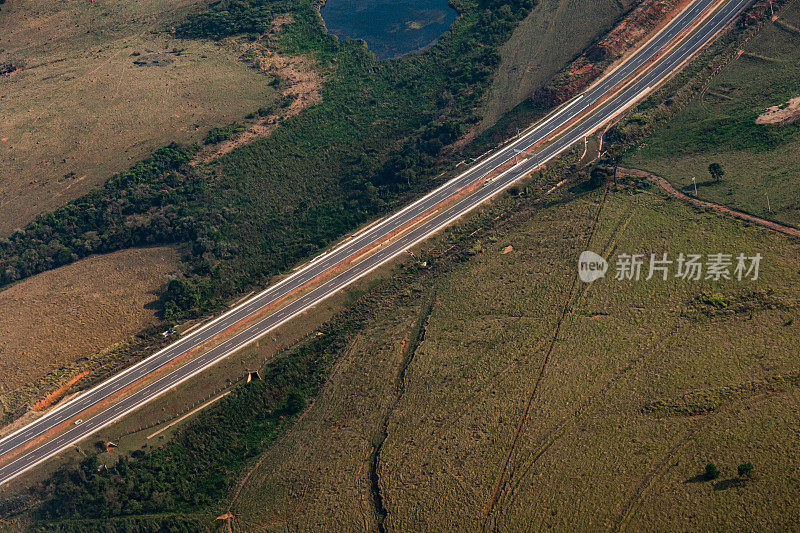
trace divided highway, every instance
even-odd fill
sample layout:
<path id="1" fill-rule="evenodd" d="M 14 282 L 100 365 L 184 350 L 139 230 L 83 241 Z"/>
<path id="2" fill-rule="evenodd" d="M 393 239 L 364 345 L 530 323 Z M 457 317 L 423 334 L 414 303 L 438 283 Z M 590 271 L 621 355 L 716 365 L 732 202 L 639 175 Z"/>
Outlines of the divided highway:
<path id="1" fill-rule="evenodd" d="M 197 330 L 26 426 L 0 440 L 0 463 L 4 455 L 39 438 L 43 442 L 0 467 L 0 484 L 4 483 L 157 397 L 286 322 L 390 260 L 489 199 L 613 119 L 665 79 L 708 42 L 752 0 L 728 0 L 692 34 L 631 83 L 630 77 L 667 48 L 683 32 L 691 27 L 716 0 L 696 0 L 653 39 L 603 79 L 526 133 L 493 153 L 460 175 L 393 215 L 368 228 L 278 283 L 253 297 Z M 129 386 L 262 309 L 270 305 L 367 249 L 482 179 L 493 170 L 558 132 L 566 128 L 553 142 L 454 203 L 396 240 L 388 243 L 363 260 L 349 267 L 319 286 L 201 355 L 188 357 L 176 369 L 79 424 L 67 424 L 89 408 Z M 627 82 L 628 86 L 609 99 L 607 98 Z"/>

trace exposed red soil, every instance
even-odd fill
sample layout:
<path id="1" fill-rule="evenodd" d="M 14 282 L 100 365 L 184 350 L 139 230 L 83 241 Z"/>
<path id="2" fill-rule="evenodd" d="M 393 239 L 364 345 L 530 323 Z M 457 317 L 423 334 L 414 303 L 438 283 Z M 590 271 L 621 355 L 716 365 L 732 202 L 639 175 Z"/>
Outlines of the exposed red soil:
<path id="1" fill-rule="evenodd" d="M 601 75 L 608 67 L 609 63 L 619 59 L 636 48 L 641 43 L 656 32 L 688 4 L 690 0 L 645 0 L 599 41 L 588 49 L 568 66 L 565 71 L 534 95 L 533 101 L 552 106 L 558 105 L 587 86 Z"/>
<path id="2" fill-rule="evenodd" d="M 37 411 L 41 411 L 53 405 L 61 399 L 68 391 L 68 390 L 82 378 L 91 373 L 90 371 L 84 371 L 71 379 L 65 383 L 60 387 L 32 406 L 32 410 Z"/>
<path id="3" fill-rule="evenodd" d="M 10 63 L 0 65 L 0 76 L 7 76 L 13 74 L 22 70 L 22 67 L 17 66 Z"/>

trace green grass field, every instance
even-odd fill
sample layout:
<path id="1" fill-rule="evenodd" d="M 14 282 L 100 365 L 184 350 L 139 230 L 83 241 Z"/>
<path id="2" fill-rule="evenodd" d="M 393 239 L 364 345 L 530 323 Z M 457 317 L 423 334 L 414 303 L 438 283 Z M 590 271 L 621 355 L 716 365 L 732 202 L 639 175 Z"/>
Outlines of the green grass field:
<path id="1" fill-rule="evenodd" d="M 374 497 L 379 494 L 386 513 L 386 530 L 443 529 L 479 530 L 563 307 L 570 302 L 539 387 L 517 443 L 488 524 L 504 531 L 521 524 L 564 529 L 731 529 L 745 523 L 755 528 L 780 528 L 798 520 L 796 491 L 798 376 L 798 245 L 786 238 L 652 194 L 621 191 L 608 196 L 591 239 L 592 222 L 600 206 L 600 192 L 574 199 L 566 194 L 539 212 L 516 205 L 523 212 L 471 238 L 472 258 L 446 274 L 412 282 L 402 303 L 388 302 L 348 348 L 317 400 L 300 421 L 263 456 L 232 505 L 234 530 L 322 527 L 373 528 L 380 516 Z M 608 257 L 623 253 L 762 253 L 761 275 L 757 282 L 660 280 L 625 282 L 609 279 L 578 285 L 569 299 L 578 254 L 587 247 Z M 710 461 L 723 470 L 716 482 L 696 479 Z M 755 464 L 753 479 L 739 481 L 735 469 L 744 461 Z M 380 442 L 376 486 L 370 466 Z M 425 327 L 421 340 L 413 333 L 422 316 Z M 409 359 L 406 349 L 415 337 L 419 341 Z M 488 214 L 504 212 L 496 205 Z"/>
<path id="2" fill-rule="evenodd" d="M 484 129 L 491 126 L 506 113 L 532 95 L 535 90 L 541 88 L 589 45 L 605 33 L 620 16 L 636 2 L 632 0 L 617 1 L 613 0 L 540 0 L 528 16 L 515 30 L 513 35 L 501 49 L 501 62 L 494 76 L 480 128 Z"/>
<path id="3" fill-rule="evenodd" d="M 652 171 L 667 178 L 678 188 L 693 193 L 692 178 L 697 180 L 699 197 L 793 225 L 800 225 L 800 183 L 796 170 L 800 164 L 800 124 L 783 125 L 756 125 L 754 120 L 770 106 L 783 104 L 792 98 L 800 96 L 800 35 L 769 22 L 757 36 L 743 46 L 745 53 L 717 74 L 701 98 L 696 98 L 669 121 L 627 154 L 623 164 Z M 795 27 L 800 25 L 800 4 L 792 1 L 779 12 L 780 19 Z M 713 162 L 720 162 L 727 172 L 720 182 L 713 182 L 706 168 Z"/>

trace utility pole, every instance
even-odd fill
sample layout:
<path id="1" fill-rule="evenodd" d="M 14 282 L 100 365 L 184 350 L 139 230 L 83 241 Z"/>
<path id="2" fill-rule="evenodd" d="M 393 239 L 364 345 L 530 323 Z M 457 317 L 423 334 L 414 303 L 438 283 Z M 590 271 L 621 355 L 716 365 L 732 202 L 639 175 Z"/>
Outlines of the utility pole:
<path id="1" fill-rule="evenodd" d="M 769 200 L 768 193 L 765 193 L 766 200 L 767 202 L 768 212 L 771 213 L 771 209 Z"/>
<path id="2" fill-rule="evenodd" d="M 697 191 L 696 182 L 696 178 L 694 177 L 692 177 L 692 180 L 694 188 L 694 194 L 696 198 L 698 196 Z"/>

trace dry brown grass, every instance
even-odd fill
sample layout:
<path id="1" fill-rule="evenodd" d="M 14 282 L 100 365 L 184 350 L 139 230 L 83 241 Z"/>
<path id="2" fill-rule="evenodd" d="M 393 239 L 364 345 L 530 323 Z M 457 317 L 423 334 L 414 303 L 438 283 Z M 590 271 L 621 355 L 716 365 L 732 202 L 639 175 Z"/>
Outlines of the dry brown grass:
<path id="1" fill-rule="evenodd" d="M 170 141 L 199 141 L 211 127 L 229 123 L 277 99 L 279 92 L 268 85 L 269 78 L 238 59 L 242 51 L 231 44 L 172 39 L 168 28 L 202 3 L 190 0 L 153 0 L 117 2 L 110 0 L 48 0 L 37 2 L 24 0 L 4 3 L 0 12 L 0 62 L 11 60 L 24 68 L 0 78 L 3 113 L 0 150 L 0 236 L 26 224 L 36 215 L 59 206 L 104 182 L 115 172 L 125 168 Z"/>
<path id="2" fill-rule="evenodd" d="M 167 275 L 177 269 L 178 255 L 170 246 L 141 249 L 133 249 L 90 258 L 31 277 L 0 292 L 0 378 L 0 393 L 7 393 L 79 358 L 102 350 L 116 343 L 126 340 L 146 326 L 157 322 L 155 305 L 156 293 L 167 280 Z"/>

